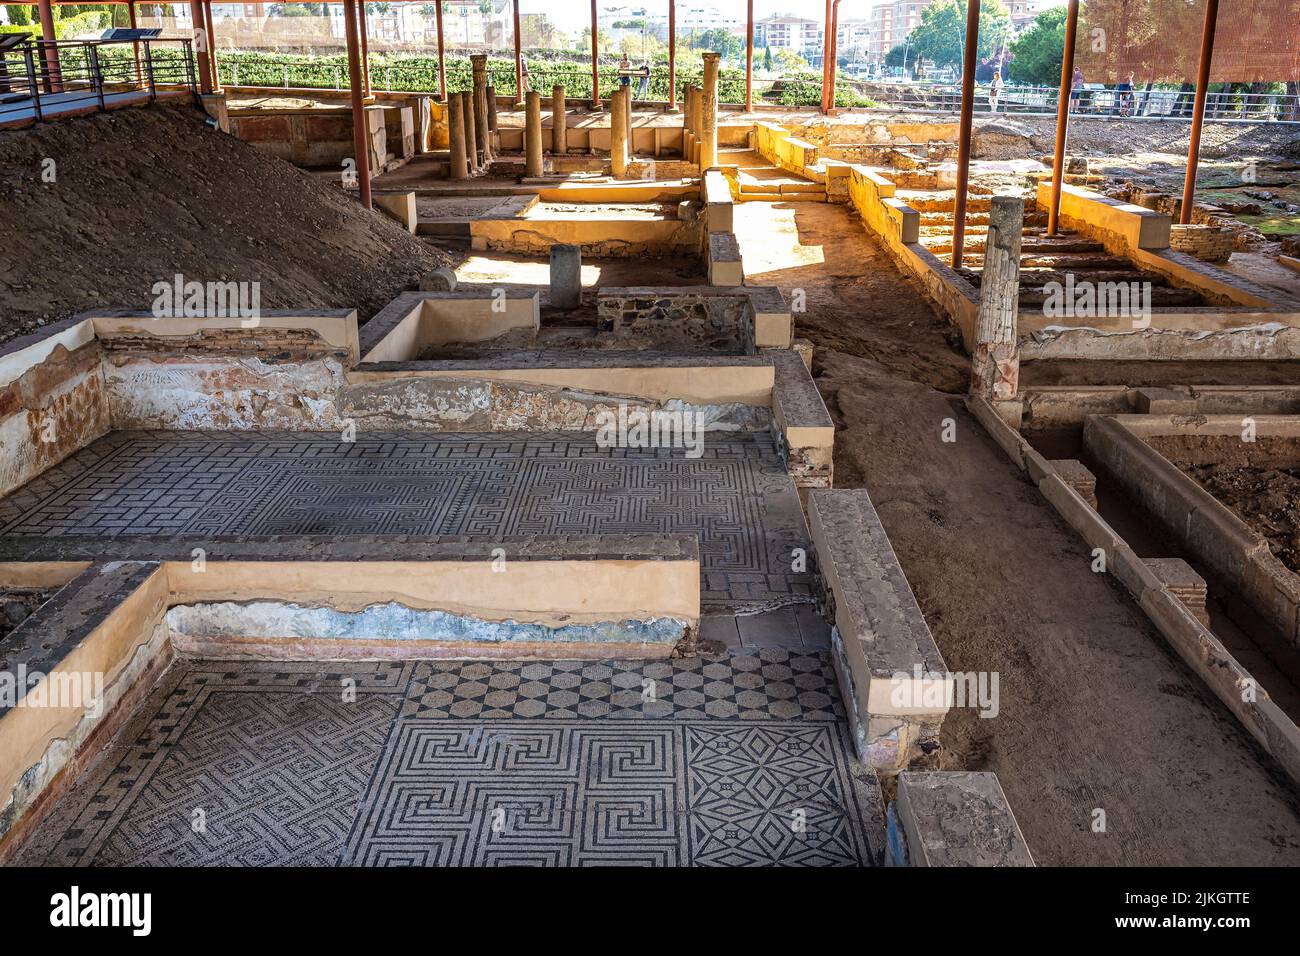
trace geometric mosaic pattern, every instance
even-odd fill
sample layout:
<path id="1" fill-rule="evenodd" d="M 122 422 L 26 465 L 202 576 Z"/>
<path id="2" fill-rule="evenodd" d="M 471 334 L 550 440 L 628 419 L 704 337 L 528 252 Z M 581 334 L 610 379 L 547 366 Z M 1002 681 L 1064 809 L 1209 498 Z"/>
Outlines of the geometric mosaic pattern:
<path id="1" fill-rule="evenodd" d="M 401 714 L 405 717 L 590 719 L 599 718 L 719 718 L 833 721 L 844 715 L 827 657 L 823 654 L 776 651 L 765 656 L 726 656 L 716 660 L 685 658 L 663 661 L 588 662 L 580 661 L 532 662 L 496 662 L 454 661 L 417 663 Z"/>
<path id="2" fill-rule="evenodd" d="M 832 723 L 705 721 L 698 722 L 509 720 L 479 721 L 410 718 L 399 720 L 360 812 L 344 862 L 357 865 L 533 865 L 537 866 L 632 865 L 854 865 L 871 857 L 861 822 L 870 804 L 866 784 L 856 785 L 838 741 L 840 726 Z"/>
<path id="3" fill-rule="evenodd" d="M 334 433 L 116 432 L 101 439 L 0 501 L 0 534 L 107 536 L 157 534 L 200 539 L 217 535 L 350 534 L 468 535 L 475 536 L 689 533 L 699 536 L 705 603 L 711 605 L 811 598 L 811 575 L 791 571 L 793 549 L 809 547 L 798 497 L 769 435 L 733 432 L 704 442 L 701 458 L 686 459 L 681 449 L 601 449 L 592 433 L 453 435 L 373 434 L 345 444 Z"/>
<path id="4" fill-rule="evenodd" d="M 30 838 L 15 862 L 31 865 L 868 865 L 879 861 L 879 793 L 855 759 L 826 655 L 764 648 L 760 653 L 665 662 L 404 662 L 335 664 L 178 661 L 152 695 Z"/>

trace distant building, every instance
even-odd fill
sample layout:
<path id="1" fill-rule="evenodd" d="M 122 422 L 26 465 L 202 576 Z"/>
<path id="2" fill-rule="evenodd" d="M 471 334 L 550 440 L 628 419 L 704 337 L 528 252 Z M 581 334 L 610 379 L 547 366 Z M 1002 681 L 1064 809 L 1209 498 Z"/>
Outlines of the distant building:
<path id="1" fill-rule="evenodd" d="M 1049 6 L 1048 0 L 1007 0 L 1006 4 L 1010 10 L 1013 32 L 1018 34 L 1030 26 L 1041 12 Z"/>
<path id="2" fill-rule="evenodd" d="M 894 0 L 890 2 L 880 3 L 871 10 L 868 58 L 874 62 L 882 62 L 892 48 L 905 42 L 907 35 L 921 23 L 924 12 L 934 0 Z"/>
<path id="3" fill-rule="evenodd" d="M 824 43 L 824 27 L 819 21 L 786 15 L 768 17 L 755 22 L 755 48 L 760 49 L 770 48 L 774 50 L 784 49 L 799 53 L 820 51 Z"/>

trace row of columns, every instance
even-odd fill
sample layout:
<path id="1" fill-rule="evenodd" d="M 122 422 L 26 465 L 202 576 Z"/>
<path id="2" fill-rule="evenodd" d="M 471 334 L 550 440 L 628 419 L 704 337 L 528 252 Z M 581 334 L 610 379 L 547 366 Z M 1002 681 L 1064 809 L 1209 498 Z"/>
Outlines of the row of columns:
<path id="1" fill-rule="evenodd" d="M 487 168 L 495 157 L 497 122 L 495 89 L 487 83 L 486 54 L 477 54 L 471 57 L 472 71 L 471 90 L 448 93 L 447 102 L 450 162 L 449 177 L 456 180 L 464 179 Z"/>
<path id="2" fill-rule="evenodd" d="M 703 53 L 703 79 L 701 85 L 688 84 L 684 86 L 683 125 L 683 158 L 705 170 L 717 166 L 718 152 L 717 120 L 718 116 L 718 90 L 720 54 L 713 52 Z"/>

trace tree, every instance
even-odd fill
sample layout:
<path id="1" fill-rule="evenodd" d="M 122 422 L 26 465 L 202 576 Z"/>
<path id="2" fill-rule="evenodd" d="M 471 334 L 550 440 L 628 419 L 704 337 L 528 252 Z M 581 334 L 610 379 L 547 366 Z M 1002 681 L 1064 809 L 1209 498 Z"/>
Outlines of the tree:
<path id="1" fill-rule="evenodd" d="M 771 73 L 773 69 L 773 58 L 771 46 L 767 46 L 765 50 L 763 62 L 763 70 L 768 73 Z"/>
<path id="2" fill-rule="evenodd" d="M 1060 81 L 1066 28 L 1066 7 L 1056 7 L 1040 13 L 1031 26 L 1020 35 L 1011 45 L 1012 60 L 1010 66 L 1010 76 L 1013 81 L 1037 85 L 1054 85 Z"/>
<path id="3" fill-rule="evenodd" d="M 720 53 L 724 59 L 731 60 L 741 56 L 744 49 L 744 41 L 738 36 L 722 28 L 712 28 L 693 36 L 689 44 L 692 48 Z"/>
<path id="4" fill-rule="evenodd" d="M 17 5 L 6 5 L 5 9 L 8 23 L 15 26 L 24 26 L 33 24 L 32 14 L 30 6 L 25 4 Z"/>
<path id="5" fill-rule="evenodd" d="M 966 4 L 958 0 L 938 0 L 924 11 L 921 22 L 907 38 L 906 46 L 910 47 L 909 59 L 916 56 L 932 61 L 939 67 L 951 66 L 960 69 L 963 61 L 965 38 Z M 991 59 L 1004 45 L 1011 33 L 1010 12 L 999 0 L 992 0 L 981 7 L 977 51 L 979 59 Z"/>

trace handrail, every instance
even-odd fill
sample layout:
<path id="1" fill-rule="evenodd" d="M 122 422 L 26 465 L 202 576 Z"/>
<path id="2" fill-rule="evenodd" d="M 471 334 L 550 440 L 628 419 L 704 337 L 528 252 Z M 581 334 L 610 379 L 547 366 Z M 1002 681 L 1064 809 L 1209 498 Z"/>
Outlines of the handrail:
<path id="1" fill-rule="evenodd" d="M 59 113 L 84 111 L 88 107 L 102 112 L 133 94 L 146 93 L 150 101 L 157 98 L 159 90 L 191 93 L 197 100 L 198 90 L 192 42 L 189 38 L 150 38 L 146 39 L 53 41 L 34 38 L 0 53 L 0 75 L 5 76 L 4 94 L 0 101 L 0 123 L 30 116 L 39 123 Z M 136 51 L 140 49 L 143 71 L 137 69 Z"/>

